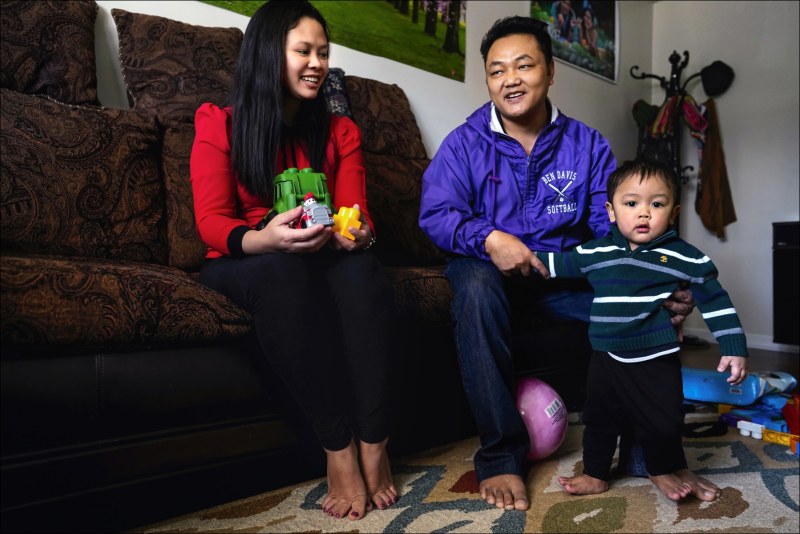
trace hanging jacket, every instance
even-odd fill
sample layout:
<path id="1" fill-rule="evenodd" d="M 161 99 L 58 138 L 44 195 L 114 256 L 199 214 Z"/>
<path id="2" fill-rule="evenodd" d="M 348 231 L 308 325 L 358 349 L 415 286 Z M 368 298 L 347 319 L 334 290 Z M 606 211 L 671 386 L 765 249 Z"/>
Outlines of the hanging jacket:
<path id="1" fill-rule="evenodd" d="M 710 98 L 703 104 L 707 111 L 708 126 L 703 147 L 701 151 L 701 160 L 697 192 L 695 203 L 695 209 L 705 227 L 721 239 L 725 239 L 725 226 L 737 220 L 730 188 L 718 121 L 718 117 L 714 100 Z"/>
<path id="2" fill-rule="evenodd" d="M 607 176 L 616 168 L 616 161 L 608 143 L 599 132 L 563 114 L 548 102 L 552 121 L 540 132 L 529 157 L 519 142 L 504 133 L 491 102 L 485 104 L 446 137 L 423 176 L 419 225 L 437 245 L 447 252 L 489 260 L 484 245 L 486 237 L 496 229 L 516 236 L 532 250 L 559 252 L 569 250 L 591 238 L 606 235 L 609 230 L 608 216 L 605 209 Z"/>

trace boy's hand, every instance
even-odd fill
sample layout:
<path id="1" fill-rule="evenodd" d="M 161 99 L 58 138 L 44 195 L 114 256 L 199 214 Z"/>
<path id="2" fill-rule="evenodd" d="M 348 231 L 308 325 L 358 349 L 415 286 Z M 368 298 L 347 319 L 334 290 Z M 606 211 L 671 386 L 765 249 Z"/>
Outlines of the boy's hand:
<path id="1" fill-rule="evenodd" d="M 723 356 L 720 360 L 717 370 L 719 372 L 723 372 L 730 366 L 731 375 L 727 380 L 727 382 L 733 385 L 738 385 L 744 380 L 747 374 L 747 358 L 739 356 Z"/>

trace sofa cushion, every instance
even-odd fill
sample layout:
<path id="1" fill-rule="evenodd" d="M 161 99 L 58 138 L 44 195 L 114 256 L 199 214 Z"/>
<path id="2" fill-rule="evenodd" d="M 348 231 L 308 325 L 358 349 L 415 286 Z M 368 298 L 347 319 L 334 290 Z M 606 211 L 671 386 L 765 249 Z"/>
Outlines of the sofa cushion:
<path id="1" fill-rule="evenodd" d="M 4 254 L 0 259 L 0 286 L 4 295 L 0 306 L 3 319 L 0 331 L 3 341 L 22 344 L 132 348 L 174 343 L 200 343 L 249 332 L 250 317 L 224 296 L 203 286 L 178 269 L 157 265 L 86 258 L 30 255 L 26 257 Z"/>
<path id="2" fill-rule="evenodd" d="M 443 252 L 435 246 L 420 228 L 418 222 L 420 208 L 421 178 L 430 161 L 426 158 L 414 159 L 388 155 L 381 155 L 365 152 L 366 182 L 370 213 L 375 225 L 377 240 L 375 252 L 386 265 L 430 265 L 442 263 L 445 257 Z"/>
<path id="3" fill-rule="evenodd" d="M 345 76 L 345 83 L 354 121 L 362 131 L 363 151 L 378 154 L 384 154 L 413 159 L 428 158 L 416 120 L 411 110 L 409 102 L 403 90 L 397 85 L 380 82 L 376 80 L 352 76 Z"/>
<path id="4" fill-rule="evenodd" d="M 195 134 L 194 124 L 189 123 L 173 123 L 165 127 L 162 157 L 162 165 L 166 198 L 166 228 L 168 248 L 168 265 L 188 271 L 198 271 L 203 263 L 207 250 L 198 233 L 194 216 L 192 187 L 190 181 L 190 168 L 189 161 Z"/>
<path id="5" fill-rule="evenodd" d="M 204 102 L 211 102 L 220 105 L 224 104 L 232 85 L 235 68 L 244 32 L 237 28 L 222 28 L 193 25 L 162 17 L 135 13 L 116 8 L 111 10 L 119 38 L 119 54 L 130 105 L 136 109 L 153 111 L 166 121 L 193 122 L 196 108 Z"/>
<path id="6" fill-rule="evenodd" d="M 450 311 L 451 291 L 448 281 L 443 273 L 444 266 L 430 267 L 387 267 L 386 271 L 392 282 L 398 321 L 414 325 L 424 325 L 431 328 L 451 325 Z"/>
<path id="7" fill-rule="evenodd" d="M 162 214 L 164 210 L 163 184 L 160 171 L 161 129 L 153 115 L 134 111 L 70 106 L 42 96 L 33 96 L 2 89 L 0 120 L 0 146 L 2 153 L 0 168 L 2 217 L 0 221 L 3 253 L 11 251 L 123 259 L 162 263 L 166 262 L 166 245 L 163 236 Z"/>
<path id="8" fill-rule="evenodd" d="M 4 1 L 2 9 L 2 30 L 0 36 L 2 53 L 0 57 L 0 85 L 5 88 L 29 94 L 44 94 L 63 102 L 74 104 L 97 104 L 97 85 L 94 34 L 94 29 L 98 8 L 94 0 L 69 1 L 30 0 L 26 1 Z"/>

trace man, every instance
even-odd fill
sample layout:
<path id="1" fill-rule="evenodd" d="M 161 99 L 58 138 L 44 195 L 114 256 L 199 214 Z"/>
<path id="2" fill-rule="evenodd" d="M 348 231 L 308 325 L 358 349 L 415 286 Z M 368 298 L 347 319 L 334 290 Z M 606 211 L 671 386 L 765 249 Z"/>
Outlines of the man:
<path id="1" fill-rule="evenodd" d="M 499 508 L 525 510 L 529 507 L 524 481 L 529 438 L 515 402 L 513 358 L 511 352 L 511 320 L 507 291 L 526 291 L 526 302 L 544 315 L 588 322 L 593 293 L 583 281 L 542 282 L 539 276 L 529 277 L 534 269 L 545 270 L 532 250 L 560 252 L 570 250 L 584 241 L 605 235 L 609 229 L 605 207 L 607 178 L 617 165 L 607 141 L 595 130 L 561 113 L 547 98 L 549 88 L 554 82 L 554 65 L 550 38 L 545 24 L 527 17 L 510 17 L 496 21 L 481 43 L 490 100 L 446 137 L 423 177 L 420 226 L 437 245 L 452 255 L 445 272 L 454 294 L 451 309 L 463 383 L 480 435 L 481 447 L 474 457 L 481 498 Z M 673 302 L 667 307 L 685 316 L 693 307 Z M 679 297 L 691 298 L 685 291 Z"/>

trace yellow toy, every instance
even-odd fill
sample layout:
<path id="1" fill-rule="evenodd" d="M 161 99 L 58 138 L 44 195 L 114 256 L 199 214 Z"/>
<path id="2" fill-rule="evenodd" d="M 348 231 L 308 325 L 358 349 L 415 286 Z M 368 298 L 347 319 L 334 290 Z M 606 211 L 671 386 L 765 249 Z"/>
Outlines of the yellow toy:
<path id="1" fill-rule="evenodd" d="M 763 440 L 766 441 L 790 447 L 791 445 L 792 437 L 797 441 L 798 436 L 787 433 L 785 433 L 764 428 L 763 433 Z"/>
<path id="2" fill-rule="evenodd" d="M 351 240 L 355 240 L 355 238 L 349 230 L 350 227 L 354 227 L 359 230 L 362 224 L 360 220 L 361 215 L 360 210 L 354 208 L 340 207 L 338 213 L 333 215 L 334 223 L 333 229 L 345 237 Z"/>

